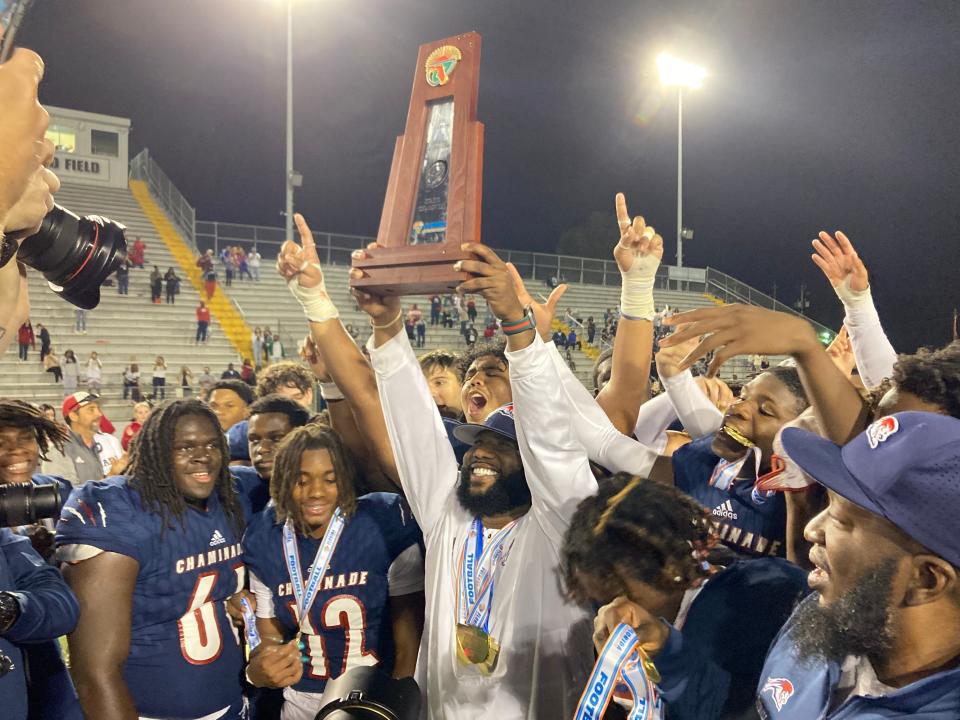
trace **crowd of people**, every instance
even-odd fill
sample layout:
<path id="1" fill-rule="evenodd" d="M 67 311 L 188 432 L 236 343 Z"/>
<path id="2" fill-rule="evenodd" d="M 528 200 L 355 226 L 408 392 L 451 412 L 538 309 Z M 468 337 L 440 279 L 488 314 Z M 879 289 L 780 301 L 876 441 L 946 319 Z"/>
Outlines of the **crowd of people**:
<path id="1" fill-rule="evenodd" d="M 620 308 L 593 327 L 600 335 L 616 324 L 611 350 L 598 358 L 592 393 L 572 375 L 551 328 L 563 287 L 538 303 L 514 270 L 485 245 L 467 244 L 455 270 L 469 274 L 445 312 L 443 297 L 429 300 L 432 326 L 455 308 L 475 327 L 480 296 L 489 308 L 491 336 L 465 349 L 415 354 L 423 312 L 394 298 L 353 291 L 372 331 L 362 349 L 340 320 L 304 217 L 295 216 L 300 241 L 283 244 L 276 268 L 305 312 L 301 359 L 279 359 L 254 374 L 230 366 L 219 380 L 205 367 L 196 396 L 164 400 L 168 367 L 158 356 L 151 372 L 152 405 L 139 400 L 119 438 L 100 408 L 101 360 L 88 358 L 83 391 L 74 383 L 59 408 L 0 398 L 0 502 L 5 518 L 24 494 L 60 496 L 60 517 L 0 530 L 0 707 L 5 718 L 238 720 L 251 717 L 308 720 L 322 709 L 328 683 L 371 667 L 395 678 L 415 677 L 427 718 L 892 718 L 956 719 L 960 708 L 960 343 L 898 356 L 883 331 L 864 264 L 843 232 L 818 234 L 811 255 L 845 307 L 844 329 L 829 348 L 800 316 L 732 304 L 657 317 L 653 288 L 663 251 L 661 236 L 617 196 L 613 254 L 622 275 Z M 0 222 L 9 243 L 39 224 L 56 191 L 46 114 L 36 101 L 42 62 L 20 49 L 0 69 Z M 17 262 L 0 267 L 0 352 L 30 315 Z M 734 356 L 759 357 L 758 371 L 734 395 L 715 373 Z M 123 387 L 140 387 L 139 365 L 128 365 Z M 650 397 L 651 362 L 665 391 Z M 673 331 L 653 345 L 656 321 Z M 67 636 L 69 670 L 58 640 Z"/>

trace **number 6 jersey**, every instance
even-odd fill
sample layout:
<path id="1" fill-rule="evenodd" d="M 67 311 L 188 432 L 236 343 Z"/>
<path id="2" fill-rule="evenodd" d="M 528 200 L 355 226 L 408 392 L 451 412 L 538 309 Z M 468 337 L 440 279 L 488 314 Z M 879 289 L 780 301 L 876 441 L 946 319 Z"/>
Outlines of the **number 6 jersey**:
<path id="1" fill-rule="evenodd" d="M 240 539 L 215 494 L 209 497 L 205 511 L 189 506 L 182 519 L 163 529 L 161 517 L 143 505 L 138 492 L 127 484 L 127 477 L 120 476 L 78 487 L 62 511 L 55 538 L 62 558 L 69 561 L 95 556 L 91 548 L 127 555 L 140 563 L 132 604 L 130 651 L 124 669 L 124 679 L 141 716 L 160 718 L 186 718 L 217 717 L 242 701 L 241 681 L 244 660 L 238 636 L 228 618 L 224 601 L 242 586 L 245 573 Z"/>

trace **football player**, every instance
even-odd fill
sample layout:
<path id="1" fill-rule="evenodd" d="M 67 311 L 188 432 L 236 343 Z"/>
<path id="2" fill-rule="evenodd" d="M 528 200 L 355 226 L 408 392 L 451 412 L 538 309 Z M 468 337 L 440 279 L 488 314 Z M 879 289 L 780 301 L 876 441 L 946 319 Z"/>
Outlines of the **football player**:
<path id="1" fill-rule="evenodd" d="M 69 640 L 74 676 L 85 716 L 99 719 L 232 720 L 246 717 L 240 682 L 244 660 L 238 637 L 229 621 L 224 601 L 243 586 L 245 570 L 240 542 L 246 516 L 228 471 L 226 442 L 214 412 L 197 399 L 178 400 L 149 415 L 133 446 L 128 474 L 78 487 L 63 510 L 57 529 L 58 556 L 65 562 L 64 575 L 80 601 L 81 620 Z"/>
<path id="2" fill-rule="evenodd" d="M 375 493 L 356 498 L 354 487 L 356 472 L 336 432 L 325 426 L 309 425 L 289 431 L 274 455 L 270 486 L 273 503 L 251 521 L 243 541 L 256 602 L 257 626 L 262 642 L 252 654 L 246 676 L 258 687 L 285 687 L 282 720 L 311 720 L 318 713 L 325 683 L 355 667 L 382 664 L 397 677 L 413 676 L 423 623 L 423 566 L 420 531 L 403 499 L 395 494 Z"/>

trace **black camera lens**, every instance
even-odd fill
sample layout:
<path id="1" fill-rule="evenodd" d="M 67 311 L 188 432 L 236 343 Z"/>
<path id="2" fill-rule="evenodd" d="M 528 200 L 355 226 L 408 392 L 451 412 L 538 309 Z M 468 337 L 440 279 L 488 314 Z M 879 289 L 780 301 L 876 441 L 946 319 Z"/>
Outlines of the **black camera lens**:
<path id="1" fill-rule="evenodd" d="M 52 290 L 77 307 L 90 310 L 96 307 L 100 300 L 100 286 L 127 258 L 125 226 L 109 219 L 91 215 L 82 218 L 57 205 L 45 217 L 39 231 L 22 242 L 17 253 L 18 260 L 42 273 Z"/>
<path id="2" fill-rule="evenodd" d="M 0 527 L 14 527 L 22 525 L 32 524 L 42 519 L 59 517 L 62 501 L 59 486 L 55 484 L 45 485 L 36 485 L 31 482 L 0 484 Z"/>

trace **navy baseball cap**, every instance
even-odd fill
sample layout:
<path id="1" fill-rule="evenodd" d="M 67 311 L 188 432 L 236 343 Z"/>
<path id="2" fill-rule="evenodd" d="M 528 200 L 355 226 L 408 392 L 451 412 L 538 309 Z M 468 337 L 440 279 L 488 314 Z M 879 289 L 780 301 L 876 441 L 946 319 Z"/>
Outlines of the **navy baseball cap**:
<path id="1" fill-rule="evenodd" d="M 248 420 L 243 420 L 230 427 L 226 434 L 229 448 L 230 460 L 250 461 L 248 438 Z"/>
<path id="2" fill-rule="evenodd" d="M 955 566 L 960 566 L 960 535 L 955 528 L 960 513 L 960 420 L 949 416 L 923 412 L 904 412 L 882 418 L 873 423 L 862 433 L 842 447 L 809 432 L 795 428 L 785 428 L 782 434 L 784 449 L 802 470 L 823 485 L 853 503 L 888 520 L 912 538 Z"/>
<path id="3" fill-rule="evenodd" d="M 451 430 L 454 438 L 470 446 L 474 445 L 478 436 L 482 432 L 491 431 L 507 438 L 516 443 L 517 441 L 514 418 L 514 410 L 512 402 L 498 408 L 489 414 L 483 424 L 462 423 Z"/>

